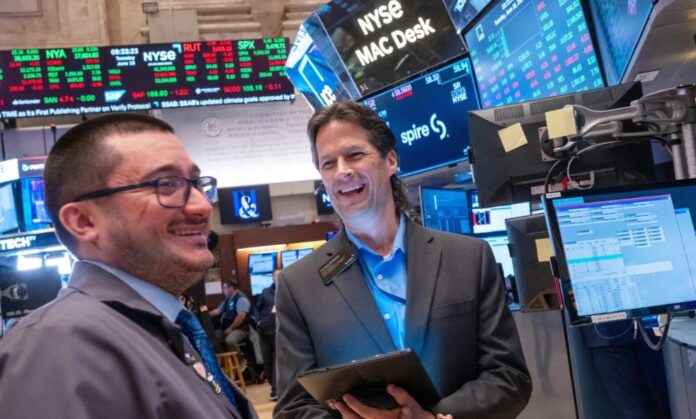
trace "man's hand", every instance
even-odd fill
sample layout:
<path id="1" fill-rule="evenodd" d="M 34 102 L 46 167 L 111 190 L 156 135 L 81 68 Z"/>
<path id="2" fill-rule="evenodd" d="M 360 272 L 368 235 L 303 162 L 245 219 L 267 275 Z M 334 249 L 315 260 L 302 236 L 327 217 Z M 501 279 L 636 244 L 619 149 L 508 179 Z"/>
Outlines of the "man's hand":
<path id="1" fill-rule="evenodd" d="M 375 408 L 366 405 L 350 394 L 344 394 L 342 402 L 336 402 L 333 407 L 339 411 L 344 419 L 358 419 L 362 418 L 369 419 L 435 419 L 435 415 L 432 413 L 423 409 L 415 399 L 409 395 L 407 391 L 393 384 L 389 384 L 386 389 L 388 393 L 392 396 L 399 407 L 391 410 Z"/>

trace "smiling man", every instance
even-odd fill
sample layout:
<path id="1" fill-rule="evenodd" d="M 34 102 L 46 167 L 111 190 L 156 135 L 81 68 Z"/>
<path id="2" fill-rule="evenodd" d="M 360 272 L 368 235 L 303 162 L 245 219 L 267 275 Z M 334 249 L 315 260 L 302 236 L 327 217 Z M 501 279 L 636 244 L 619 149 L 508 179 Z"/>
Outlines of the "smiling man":
<path id="1" fill-rule="evenodd" d="M 314 160 L 334 208 L 345 227 L 331 241 L 281 272 L 276 297 L 277 319 L 277 385 L 280 397 L 273 414 L 285 418 L 319 418 L 339 416 L 346 418 L 430 418 L 447 416 L 457 418 L 513 418 L 524 408 L 531 394 L 531 384 L 514 322 L 505 302 L 501 280 L 490 247 L 483 240 L 426 229 L 408 220 L 404 213 L 409 206 L 397 173 L 396 140 L 385 123 L 368 108 L 354 102 L 343 102 L 318 111 L 309 121 L 308 130 Z M 368 407 L 349 394 L 335 404 L 335 411 L 324 409 L 306 393 L 297 381 L 298 376 L 311 369 L 326 367 L 408 347 L 417 353 L 442 398 L 432 406 L 421 406 L 403 389 L 391 385 L 386 388 L 399 407 L 391 411 Z M 337 255 L 354 254 L 356 262 L 342 270 L 325 269 L 335 263 Z"/>
<path id="2" fill-rule="evenodd" d="M 211 204 L 216 196 L 216 179 L 201 175 L 169 125 L 157 119 L 139 114 L 113 114 L 92 119 L 69 130 L 54 146 L 45 165 L 46 201 L 60 241 L 79 259 L 72 272 L 67 289 L 62 290 L 57 299 L 21 320 L 0 343 L 0 404 L 4 417 L 99 418 L 113 417 L 128 418 L 256 418 L 255 412 L 239 390 L 221 372 L 199 322 L 179 303 L 178 296 L 202 277 L 202 273 L 214 262 L 207 245 Z"/>

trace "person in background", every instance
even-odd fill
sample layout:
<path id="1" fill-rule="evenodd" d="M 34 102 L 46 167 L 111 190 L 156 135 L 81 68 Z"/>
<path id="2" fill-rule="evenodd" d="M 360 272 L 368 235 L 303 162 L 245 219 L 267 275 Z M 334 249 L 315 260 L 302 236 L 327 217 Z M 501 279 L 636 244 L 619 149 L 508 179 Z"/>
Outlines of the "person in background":
<path id="1" fill-rule="evenodd" d="M 208 339 L 194 316 L 177 299 L 214 262 L 206 245 L 212 202 L 216 194 L 216 179 L 201 174 L 167 123 L 142 114 L 110 114 L 88 120 L 67 131 L 53 147 L 46 162 L 44 175 L 47 207 L 59 239 L 79 261 L 75 264 L 66 289 L 51 303 L 27 315 L 0 343 L 0 409 L 3 418 L 212 418 L 257 418 L 256 412 L 240 390 L 221 373 Z"/>
<path id="2" fill-rule="evenodd" d="M 261 340 L 264 368 L 264 374 L 271 386 L 271 392 L 270 397 L 272 401 L 277 400 L 276 391 L 275 375 L 274 371 L 275 367 L 275 343 L 276 321 L 275 299 L 276 287 L 280 272 L 280 268 L 273 271 L 273 282 L 270 286 L 265 288 L 259 296 L 256 303 L 255 312 L 257 319 L 257 327 Z"/>
<path id="3" fill-rule="evenodd" d="M 387 126 L 371 109 L 354 102 L 338 102 L 315 113 L 307 125 L 313 159 L 343 228 L 333 239 L 280 273 L 276 297 L 277 317 L 277 382 L 279 399 L 275 406 L 274 416 L 288 418 L 327 418 L 339 414 L 345 418 L 432 418 L 450 415 L 455 418 L 511 418 L 519 414 L 529 400 L 532 387 L 514 321 L 506 304 L 500 276 L 491 249 L 485 241 L 476 238 L 431 230 L 411 222 L 404 214 L 409 206 L 397 173 L 396 139 Z M 308 370 L 340 364 L 409 347 L 419 356 L 442 399 L 433 405 L 422 406 L 402 388 L 390 384 L 385 388 L 399 407 L 392 410 L 381 410 L 365 405 L 349 393 L 333 404 L 335 412 L 322 407 L 298 384 L 297 377 Z"/>
<path id="4" fill-rule="evenodd" d="M 209 311 L 210 317 L 215 318 L 219 317 L 220 330 L 217 331 L 217 340 L 223 344 L 226 350 L 240 352 L 240 345 L 249 338 L 249 325 L 251 305 L 250 301 L 238 288 L 238 284 L 233 280 L 227 280 L 222 282 L 222 288 L 225 298 L 221 304 L 215 309 Z"/>

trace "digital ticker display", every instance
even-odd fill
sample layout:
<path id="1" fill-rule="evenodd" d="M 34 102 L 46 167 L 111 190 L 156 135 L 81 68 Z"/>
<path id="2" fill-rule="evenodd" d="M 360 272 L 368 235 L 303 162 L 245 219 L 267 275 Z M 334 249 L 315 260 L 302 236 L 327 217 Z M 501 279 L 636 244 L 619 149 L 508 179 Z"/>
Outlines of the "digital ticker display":
<path id="1" fill-rule="evenodd" d="M 197 106 L 253 103 L 288 100 L 294 99 L 293 86 L 285 75 L 288 41 L 284 37 L 248 40 L 164 43 L 142 45 L 37 49 L 18 49 L 0 52 L 0 112 L 3 118 L 11 118 L 68 115 L 121 111 L 132 111 Z"/>
<path id="2" fill-rule="evenodd" d="M 475 22 L 465 35 L 476 74 L 482 107 L 487 108 L 601 87 L 604 83 L 582 6 L 581 0 L 501 0 L 487 10 L 486 14 Z"/>
<path id="3" fill-rule="evenodd" d="M 479 109 L 479 104 L 469 58 L 460 60 L 365 100 L 364 103 L 375 111 L 389 126 L 396 138 L 399 157 L 399 171 L 402 177 L 463 160 L 467 158 L 466 150 L 469 144 L 467 111 Z"/>

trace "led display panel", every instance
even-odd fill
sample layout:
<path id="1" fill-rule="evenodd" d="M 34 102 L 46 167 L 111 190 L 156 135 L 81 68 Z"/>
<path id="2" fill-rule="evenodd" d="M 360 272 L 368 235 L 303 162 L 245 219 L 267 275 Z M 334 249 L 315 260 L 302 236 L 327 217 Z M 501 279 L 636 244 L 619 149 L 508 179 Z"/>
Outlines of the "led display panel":
<path id="1" fill-rule="evenodd" d="M 363 102 L 371 108 L 385 121 L 396 137 L 399 157 L 399 171 L 401 176 L 407 176 L 467 159 L 467 148 L 469 144 L 467 111 L 479 109 L 479 105 L 470 60 L 465 58 L 367 99 Z"/>
<path id="2" fill-rule="evenodd" d="M 525 101 L 603 87 L 604 83 L 582 6 L 581 0 L 499 0 L 474 22 L 465 34 L 477 80 L 482 107 L 489 108 Z"/>
<path id="3" fill-rule="evenodd" d="M 256 103 L 294 99 L 294 88 L 285 75 L 288 41 L 285 37 L 248 40 L 164 43 L 140 45 L 38 49 L 18 49 L 0 52 L 0 113 L 3 118 L 11 118 L 71 115 L 119 111 L 133 111 L 196 106 Z"/>
<path id="4" fill-rule="evenodd" d="M 444 0 L 451 18 L 455 25 L 457 31 L 461 31 L 467 24 L 473 20 L 476 16 L 491 0 Z"/>

